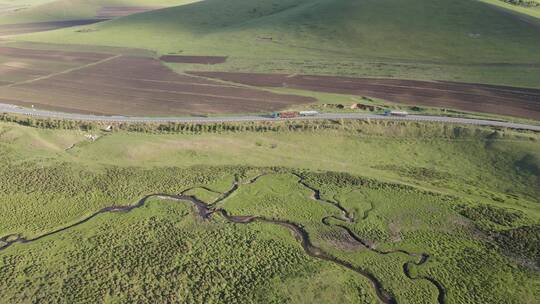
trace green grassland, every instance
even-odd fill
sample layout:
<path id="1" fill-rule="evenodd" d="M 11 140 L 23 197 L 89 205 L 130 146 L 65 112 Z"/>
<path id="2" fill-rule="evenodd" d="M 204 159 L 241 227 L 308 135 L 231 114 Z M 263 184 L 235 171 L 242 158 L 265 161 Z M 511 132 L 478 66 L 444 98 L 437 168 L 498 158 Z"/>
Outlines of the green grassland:
<path id="1" fill-rule="evenodd" d="M 52 238 L 41 243 L 22 246 L 3 254 L 1 278 L 3 299 L 11 303 L 41 300 L 48 302 L 103 302 L 107 303 L 150 302 L 212 303 L 223 302 L 281 302 L 286 299 L 299 303 L 309 303 L 310 299 L 302 296 L 304 286 L 309 285 L 311 276 L 324 278 L 311 297 L 322 295 L 318 300 L 350 302 L 364 302 L 373 301 L 373 297 L 365 282 L 353 273 L 306 257 L 297 243 L 285 229 L 259 224 L 244 226 L 228 225 L 220 220 L 202 223 L 195 219 L 189 207 L 185 205 L 173 205 L 165 201 L 153 201 L 144 207 L 128 214 L 106 214 L 89 223 L 68 232 L 61 238 Z M 286 293 L 281 289 L 279 285 L 287 285 Z"/>
<path id="2" fill-rule="evenodd" d="M 0 126 L 0 299 L 9 303 L 166 302 L 199 303 L 378 303 L 380 299 L 365 272 L 379 280 L 382 289 L 399 303 L 537 303 L 540 296 L 540 133 L 447 124 L 381 121 L 288 121 L 267 123 L 115 125 L 112 132 L 100 131 L 100 125 L 35 119 L 19 120 L 2 115 Z M 13 37 L 19 43 L 45 43 L 72 44 L 81 49 L 99 46 L 139 48 L 166 54 L 230 56 L 225 64 L 210 66 L 167 64 L 176 71 L 199 69 L 238 71 L 327 74 L 477 82 L 533 87 L 540 83 L 540 49 L 538 9 L 512 5 L 496 0 L 405 0 L 356 1 L 350 0 L 208 0 L 199 2 L 179 0 L 55 0 L 0 1 L 0 24 L 93 18 L 102 6 L 158 5 L 177 6 L 82 27 Z M 388 106 L 386 102 L 375 99 L 283 89 L 273 90 L 317 97 L 320 103 L 308 106 L 323 111 L 322 104 L 349 104 L 354 102 Z M 193 196 L 216 211 L 205 220 L 188 201 L 155 196 L 131 211 L 115 210 L 94 214 L 103 208 L 135 205 L 148 195 L 161 194 Z M 305 242 L 282 222 L 292 223 L 304 231 L 318 254 L 308 254 Z M 230 215 L 259 218 L 246 224 L 231 222 L 220 210 Z M 417 109 L 423 113 L 448 114 L 444 109 Z M 18 238 L 36 241 L 10 243 Z M 473 113 L 450 113 L 457 115 L 480 115 Z"/>
<path id="3" fill-rule="evenodd" d="M 184 191 L 211 205 L 237 182 L 239 188 L 215 206 L 233 215 L 259 216 L 299 224 L 308 234 L 313 245 L 332 256 L 373 274 L 398 303 L 436 303 L 439 291 L 429 278 L 445 286 L 445 303 L 535 303 L 538 298 L 540 202 L 540 136 L 534 133 L 448 125 L 335 121 L 331 129 L 310 121 L 314 127 L 251 131 L 189 132 L 113 132 L 41 129 L 0 122 L 0 237 L 17 234 L 30 239 L 75 223 L 104 207 L 134 204 L 144 196 L 154 193 L 176 194 Z M 234 225 L 218 214 L 202 220 L 187 202 L 154 198 L 132 211 L 103 213 L 79 225 L 30 243 L 16 243 L 0 251 L 0 291 L 7 302 L 137 302 L 199 302 L 332 303 L 378 303 L 374 288 L 364 276 L 342 266 L 307 255 L 286 227 L 264 222 Z M 341 226 L 347 227 L 370 247 L 350 239 Z M 344 221 L 340 205 L 355 221 Z M 429 258 L 418 266 L 419 254 L 429 254 Z M 93 142 L 85 138 L 88 133 L 101 136 Z M 321 201 L 314 198 L 312 189 L 320 190 Z"/>
<path id="4" fill-rule="evenodd" d="M 540 82 L 538 66 L 540 59 L 539 20 L 505 8 L 477 1 L 461 0 L 354 1 L 350 0 L 269 0 L 246 1 L 236 0 L 207 0 L 199 2 L 130 16 L 99 24 L 84 26 L 88 31 L 79 32 L 73 28 L 21 36 L 19 40 L 43 42 L 118 46 L 151 49 L 160 54 L 229 55 L 228 62 L 211 68 L 232 71 L 281 72 L 448 80 L 537 87 Z M 183 69 L 182 65 L 170 65 L 177 69 Z M 208 69 L 204 65 L 198 69 Z"/>

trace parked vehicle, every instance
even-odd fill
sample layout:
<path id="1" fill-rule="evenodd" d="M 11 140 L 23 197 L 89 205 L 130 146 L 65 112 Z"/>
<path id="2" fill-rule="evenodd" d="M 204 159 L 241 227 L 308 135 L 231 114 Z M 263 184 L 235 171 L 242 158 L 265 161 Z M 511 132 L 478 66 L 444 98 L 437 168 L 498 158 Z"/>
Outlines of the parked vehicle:
<path id="1" fill-rule="evenodd" d="M 300 117 L 315 116 L 319 114 L 317 111 L 299 111 L 301 112 L 295 111 L 286 111 L 282 112 L 273 112 L 271 116 L 273 118 L 293 118 Z"/>
<path id="2" fill-rule="evenodd" d="M 296 111 L 287 111 L 283 112 L 276 112 L 272 113 L 272 117 L 275 118 L 292 118 L 299 117 L 300 115 L 300 113 Z"/>
<path id="3" fill-rule="evenodd" d="M 397 116 L 404 117 L 409 115 L 408 112 L 404 111 L 397 111 L 389 110 L 385 110 L 384 115 L 387 116 Z"/>
<path id="4" fill-rule="evenodd" d="M 300 111 L 299 114 L 301 116 L 315 116 L 319 114 L 319 112 L 315 111 Z"/>

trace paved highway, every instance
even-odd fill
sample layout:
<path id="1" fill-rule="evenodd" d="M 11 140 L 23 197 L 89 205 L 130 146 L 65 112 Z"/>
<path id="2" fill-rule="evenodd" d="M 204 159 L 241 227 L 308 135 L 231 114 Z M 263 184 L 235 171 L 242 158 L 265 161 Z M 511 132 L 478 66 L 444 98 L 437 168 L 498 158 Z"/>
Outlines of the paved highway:
<path id="1" fill-rule="evenodd" d="M 116 122 L 150 122 L 159 123 L 174 122 L 187 123 L 191 122 L 196 123 L 227 122 L 264 121 L 275 121 L 276 119 L 270 117 L 260 116 L 241 116 L 219 117 L 150 117 L 118 116 L 107 116 L 67 113 L 35 109 L 30 109 L 12 105 L 0 103 L 0 113 L 9 113 L 20 114 L 43 118 L 67 119 L 85 121 Z M 403 117 L 358 113 L 325 113 L 314 116 L 293 118 L 296 119 L 354 119 L 364 120 L 368 119 L 389 120 L 416 121 L 462 124 L 499 127 L 536 131 L 540 133 L 540 126 L 507 122 L 489 120 L 458 118 L 452 117 L 436 116 L 410 115 Z"/>

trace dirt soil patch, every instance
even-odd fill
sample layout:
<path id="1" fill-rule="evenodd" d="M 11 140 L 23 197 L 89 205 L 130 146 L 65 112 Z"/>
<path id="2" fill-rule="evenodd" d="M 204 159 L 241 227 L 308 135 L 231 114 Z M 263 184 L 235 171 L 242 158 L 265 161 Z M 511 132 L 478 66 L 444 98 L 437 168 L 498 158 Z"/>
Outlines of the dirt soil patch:
<path id="1" fill-rule="evenodd" d="M 68 27 L 78 26 L 91 24 L 99 22 L 106 20 L 107 19 L 82 19 L 80 20 L 58 21 L 44 22 L 30 23 L 18 24 L 14 24 L 0 25 L 0 37 L 4 36 L 13 35 L 53 30 Z"/>
<path id="2" fill-rule="evenodd" d="M 321 76 L 274 74 L 239 73 L 215 72 L 190 72 L 189 74 L 240 83 L 254 86 L 267 87 L 284 87 L 323 92 L 347 94 L 379 98 L 398 103 L 456 109 L 467 111 L 480 112 L 520 117 L 540 120 L 540 89 L 535 89 L 477 84 L 446 82 L 435 82 L 389 79 L 379 79 Z"/>
<path id="3" fill-rule="evenodd" d="M 25 81 L 42 77 L 95 62 L 110 57 L 111 54 L 84 52 L 52 51 L 48 51 L 32 49 L 8 47 L 0 47 L 0 81 L 5 82 L 13 83 Z"/>
<path id="4" fill-rule="evenodd" d="M 43 60 L 76 62 L 81 63 L 89 63 L 100 60 L 104 59 L 111 56 L 110 54 L 101 53 L 68 51 L 48 50 L 27 49 L 10 47 L 0 47 L 0 56 L 4 56 L 12 58 L 22 59 Z"/>
<path id="5" fill-rule="evenodd" d="M 194 56 L 174 55 L 165 55 L 158 58 L 162 61 L 172 63 L 179 63 L 202 64 L 217 64 L 224 63 L 227 59 L 227 57 L 219 56 Z"/>
<path id="6" fill-rule="evenodd" d="M 189 75 L 180 75 L 172 71 L 153 58 L 122 55 L 113 57 L 109 53 L 106 58 L 96 57 L 93 62 L 71 69 L 64 73 L 57 73 L 48 77 L 42 77 L 37 80 L 18 83 L 0 87 L 0 100 L 9 100 L 9 103 L 25 106 L 31 104 L 38 108 L 78 113 L 89 113 L 107 115 L 168 116 L 175 115 L 196 115 L 218 113 L 244 113 L 267 112 L 283 109 L 290 105 L 314 102 L 314 98 L 293 95 L 279 94 L 242 86 L 224 84 L 220 82 Z M 39 52 L 39 56 L 46 56 Z"/>

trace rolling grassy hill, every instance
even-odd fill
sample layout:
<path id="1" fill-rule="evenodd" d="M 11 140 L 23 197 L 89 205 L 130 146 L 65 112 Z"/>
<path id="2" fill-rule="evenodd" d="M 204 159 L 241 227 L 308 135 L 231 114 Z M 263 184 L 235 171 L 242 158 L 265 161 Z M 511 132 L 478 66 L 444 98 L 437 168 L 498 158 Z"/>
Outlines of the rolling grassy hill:
<path id="1" fill-rule="evenodd" d="M 450 80 L 493 83 L 537 87 L 540 82 L 540 21 L 534 17 L 504 8 L 505 2 L 500 6 L 469 0 L 406 0 L 359 1 L 347 0 L 260 0 L 252 1 L 230 0 L 208 0 L 199 2 L 130 16 L 86 27 L 89 31 L 79 32 L 69 29 L 25 36 L 19 39 L 46 42 L 122 46 L 151 49 L 161 54 L 171 53 L 231 56 L 228 63 L 214 68 L 228 70 L 312 73 Z"/>
<path id="2" fill-rule="evenodd" d="M 140 6 L 165 7 L 179 5 L 195 1 L 193 0 L 21 0 L 0 0 L 0 24 L 10 24 L 67 20 L 88 19 L 96 18 L 101 8 L 106 7 L 133 7 Z"/>

